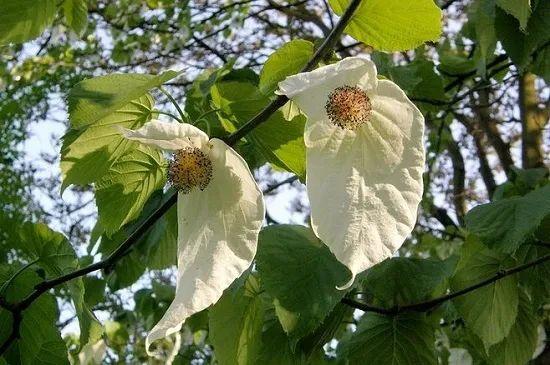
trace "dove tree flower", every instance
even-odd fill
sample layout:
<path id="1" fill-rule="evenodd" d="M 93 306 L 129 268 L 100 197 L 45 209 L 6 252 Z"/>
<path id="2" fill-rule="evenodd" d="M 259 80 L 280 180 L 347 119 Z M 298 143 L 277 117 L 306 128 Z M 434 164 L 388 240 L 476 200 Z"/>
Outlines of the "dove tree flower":
<path id="1" fill-rule="evenodd" d="M 389 80 L 378 80 L 376 67 L 371 61 L 357 57 L 351 57 L 313 71 L 291 76 L 279 83 L 278 92 L 293 100 L 308 118 L 304 134 L 306 148 L 307 170 L 306 184 L 311 208 L 311 224 L 315 233 L 331 250 L 339 261 L 346 265 L 353 274 L 351 280 L 341 288 L 349 287 L 358 273 L 389 257 L 400 247 L 415 225 L 418 207 L 423 191 L 422 173 L 424 168 L 425 154 L 423 143 L 424 119 L 421 113 L 398 86 Z"/>
<path id="2" fill-rule="evenodd" d="M 175 298 L 162 318 L 146 337 L 146 347 L 148 352 L 151 343 L 178 331 L 187 318 L 217 302 L 224 290 L 250 266 L 256 252 L 258 236 L 265 214 L 263 196 L 246 163 L 234 150 L 219 139 L 209 139 L 205 133 L 192 125 L 171 123 L 154 120 L 135 130 L 122 130 L 126 138 L 173 153 L 168 168 L 168 181 L 178 192 L 177 212 L 178 220 L 178 271 Z"/>

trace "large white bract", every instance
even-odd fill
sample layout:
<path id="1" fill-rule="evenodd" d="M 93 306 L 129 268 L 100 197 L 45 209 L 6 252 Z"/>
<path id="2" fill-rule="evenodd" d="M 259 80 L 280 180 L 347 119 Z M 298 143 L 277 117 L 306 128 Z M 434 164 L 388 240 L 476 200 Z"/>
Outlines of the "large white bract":
<path id="1" fill-rule="evenodd" d="M 358 273 L 391 256 L 403 243 L 414 227 L 423 190 L 422 174 L 424 169 L 425 155 L 423 141 L 424 119 L 421 113 L 396 84 L 387 80 L 378 80 L 376 67 L 371 61 L 356 57 L 351 57 L 330 65 L 321 67 L 311 72 L 294 75 L 279 83 L 279 94 L 284 94 L 296 103 L 308 118 L 304 137 L 307 150 L 307 173 L 306 184 L 311 207 L 311 222 L 314 232 L 331 250 L 339 261 L 346 265 L 353 275 L 350 281 L 341 288 L 349 287 Z"/>
<path id="2" fill-rule="evenodd" d="M 148 352 L 151 343 L 180 330 L 183 323 L 187 318 L 217 302 L 224 290 L 250 266 L 256 253 L 258 236 L 265 214 L 265 210 L 262 192 L 253 177 L 245 161 L 234 150 L 219 139 L 209 139 L 206 134 L 192 125 L 171 123 L 153 120 L 137 130 L 122 130 L 126 138 L 175 153 L 183 151 L 178 162 L 181 166 L 171 167 L 171 172 L 180 176 L 179 182 L 198 183 L 178 194 L 178 271 L 175 298 L 162 318 L 146 337 L 146 347 Z M 200 161 L 209 161 L 207 174 L 203 173 Z"/>

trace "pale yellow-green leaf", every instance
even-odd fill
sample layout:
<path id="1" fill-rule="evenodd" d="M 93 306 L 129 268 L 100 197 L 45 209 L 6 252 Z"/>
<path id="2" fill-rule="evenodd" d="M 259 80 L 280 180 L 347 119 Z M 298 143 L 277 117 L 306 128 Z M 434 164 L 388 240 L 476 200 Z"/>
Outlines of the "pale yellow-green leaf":
<path id="1" fill-rule="evenodd" d="M 400 51 L 414 48 L 428 41 L 437 41 L 442 31 L 441 11 L 432 0 L 366 0 L 361 2 L 352 19 L 344 31 L 354 38 L 378 50 L 389 51 Z M 329 0 L 330 5 L 338 15 L 342 15 L 351 0 Z"/>

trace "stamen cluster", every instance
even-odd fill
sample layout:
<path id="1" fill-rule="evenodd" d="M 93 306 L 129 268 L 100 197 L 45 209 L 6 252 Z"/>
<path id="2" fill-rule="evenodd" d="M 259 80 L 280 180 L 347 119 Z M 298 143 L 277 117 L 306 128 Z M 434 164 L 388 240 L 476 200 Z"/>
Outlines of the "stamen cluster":
<path id="1" fill-rule="evenodd" d="M 212 163 L 208 156 L 202 152 L 199 148 L 188 147 L 177 151 L 173 154 L 168 166 L 168 180 L 170 184 L 180 192 L 187 194 L 195 187 L 204 190 L 208 185 L 212 177 Z"/>
<path id="2" fill-rule="evenodd" d="M 325 105 L 326 112 L 330 120 L 336 125 L 344 129 L 355 130 L 368 121 L 372 113 L 372 106 L 369 98 L 364 90 L 356 86 L 346 86 L 338 87 L 331 92 Z"/>

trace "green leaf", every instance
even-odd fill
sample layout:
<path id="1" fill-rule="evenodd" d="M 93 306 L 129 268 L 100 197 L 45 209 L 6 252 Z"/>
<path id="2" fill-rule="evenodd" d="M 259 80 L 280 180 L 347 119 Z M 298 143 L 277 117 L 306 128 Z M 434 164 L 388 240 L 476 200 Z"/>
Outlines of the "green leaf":
<path id="1" fill-rule="evenodd" d="M 151 95 L 147 94 L 134 100 L 108 115 L 102 118 L 92 125 L 82 129 L 70 129 L 64 137 L 61 152 L 61 169 L 63 176 L 62 191 L 71 184 L 82 185 L 90 184 L 99 180 L 106 174 L 112 166 L 122 155 L 135 148 L 138 144 L 123 137 L 117 129 L 122 128 L 137 129 L 150 120 L 154 102 Z"/>
<path id="2" fill-rule="evenodd" d="M 77 35 L 82 36 L 85 31 L 87 27 L 88 22 L 87 17 L 88 12 L 86 0 L 64 0 L 63 6 L 65 18 L 68 26 L 70 26 Z"/>
<path id="3" fill-rule="evenodd" d="M 20 364 L 24 365 L 39 364 L 68 364 L 67 349 L 56 326 L 58 315 L 57 305 L 54 297 L 48 293 L 44 293 L 22 312 L 22 319 L 19 329 L 20 336 L 7 350 L 3 356 L 8 364 Z M 5 294 L 8 302 L 13 303 L 21 300 L 32 291 L 34 287 L 41 279 L 35 272 L 27 270 L 19 274 L 7 290 Z M 0 308 L 0 343 L 4 343 L 12 328 L 12 321 L 11 314 L 5 310 Z"/>
<path id="4" fill-rule="evenodd" d="M 387 51 L 400 51 L 415 48 L 425 42 L 430 41 L 437 41 L 442 31 L 441 11 L 432 0 L 371 0 L 362 1 L 345 30 L 352 37 L 378 50 Z M 337 14 L 342 15 L 351 0 L 329 0 L 330 5 Z"/>
<path id="5" fill-rule="evenodd" d="M 0 0 L 0 9 L 3 9 L 0 13 L 0 46 L 10 43 L 22 43 L 37 37 L 53 22 L 56 11 L 56 0 Z"/>
<path id="6" fill-rule="evenodd" d="M 527 291 L 535 308 L 541 307 L 550 301 L 550 280 L 542 280 L 540 279 L 550 277 L 550 261 L 546 261 L 520 273 L 520 282 Z M 536 245 L 524 245 L 516 252 L 515 256 L 517 256 L 520 263 L 528 263 L 536 260 L 545 255 L 550 253 L 550 248 Z"/>
<path id="7" fill-rule="evenodd" d="M 75 270 L 79 268 L 77 256 L 69 241 L 61 234 L 52 230 L 43 224 L 24 223 L 18 230 L 18 234 L 17 247 L 21 249 L 30 261 L 37 260 L 37 265 L 44 269 L 49 278 L 54 278 Z M 80 343 L 82 346 L 90 342 L 94 343 L 102 336 L 102 326 L 97 320 L 94 315 L 85 303 L 85 289 L 81 278 L 77 278 L 65 284 L 71 295 L 78 318 L 81 332 Z"/>
<path id="8" fill-rule="evenodd" d="M 518 304 L 518 287 L 516 276 L 509 276 L 470 292 L 453 300 L 458 311 L 464 318 L 468 326 L 475 334 L 479 336 L 487 348 L 503 340 L 508 334 L 516 319 Z M 506 256 L 485 248 L 479 242 L 469 241 L 463 248 L 463 254 L 459 263 L 457 271 L 451 280 L 452 291 L 458 291 L 481 282 L 493 276 L 501 270 L 506 268 L 505 262 Z"/>
<path id="9" fill-rule="evenodd" d="M 349 364 L 371 364 L 384 365 L 388 364 L 411 365 L 424 364 L 422 365 L 436 364 L 434 330 L 424 314 L 406 313 L 394 316 L 386 316 L 373 313 L 366 313 L 359 323 L 356 331 L 347 338 L 343 339 L 338 348 L 339 353 L 348 357 Z"/>
<path id="10" fill-rule="evenodd" d="M 305 40 L 297 39 L 284 44 L 283 46 L 270 55 L 264 65 L 260 74 L 259 87 L 260 91 L 264 94 L 269 95 L 278 88 L 278 82 L 282 81 L 288 76 L 298 73 L 307 63 L 313 54 L 314 46 L 311 42 Z"/>
<path id="11" fill-rule="evenodd" d="M 477 60 L 477 67 L 480 74 L 484 75 L 486 71 L 486 65 L 488 61 L 493 55 L 496 47 L 495 20 L 495 0 L 476 0 L 470 5 L 468 13 L 469 21 L 473 24 L 473 28 L 475 33 L 478 46 L 475 51 L 475 57 Z"/>
<path id="12" fill-rule="evenodd" d="M 528 20 L 531 13 L 531 8 L 530 4 L 531 0 L 496 0 L 497 5 L 508 13 L 513 16 L 519 21 L 521 30 L 525 30 L 527 25 Z"/>
<path id="13" fill-rule="evenodd" d="M 95 123 L 112 113 L 120 109 L 132 101 L 141 97 L 147 94 L 149 90 L 159 86 L 171 79 L 172 79 L 180 74 L 174 71 L 167 71 L 159 75 L 133 74 L 112 74 L 84 80 L 80 82 L 69 92 L 68 101 L 69 118 L 72 128 L 78 129 L 90 124 Z"/>
<path id="14" fill-rule="evenodd" d="M 550 84 L 550 44 L 547 44 L 542 48 L 533 53 L 532 72 L 539 76 L 543 78 L 547 84 Z"/>
<path id="15" fill-rule="evenodd" d="M 513 252 L 524 242 L 529 238 L 538 227 L 542 221 L 550 212 L 550 184 L 533 191 L 522 197 L 516 196 L 499 200 L 494 202 L 478 206 L 468 212 L 465 218 L 466 227 L 471 232 L 479 236 L 485 244 L 500 251 L 509 253 Z"/>
<path id="16" fill-rule="evenodd" d="M 543 49 L 548 47 L 548 40 L 550 37 L 550 3 L 546 1 L 533 2 L 533 10 L 526 27 L 525 32 L 519 31 L 520 24 L 514 17 L 497 8 L 495 21 L 496 33 L 506 52 L 515 65 L 522 69 L 526 68 L 531 62 L 534 55 L 538 53 L 544 53 Z"/>
<path id="17" fill-rule="evenodd" d="M 95 277 L 87 276 L 82 278 L 85 289 L 84 301 L 89 308 L 93 308 L 97 304 L 101 302 L 105 299 L 105 288 L 106 284 L 105 280 Z"/>
<path id="18" fill-rule="evenodd" d="M 96 185 L 96 200 L 98 208 L 99 220 L 107 235 L 111 235 L 125 224 L 133 220 L 139 216 L 143 207 L 148 199 L 155 190 L 162 189 L 165 183 L 165 161 L 161 152 L 146 146 L 139 146 L 139 148 L 130 151 L 118 159 L 107 174 Z"/>
<path id="19" fill-rule="evenodd" d="M 548 183 L 549 169 L 544 167 L 542 168 L 520 169 L 512 167 L 508 174 L 508 181 L 498 186 L 494 193 L 492 198 L 494 201 L 515 196 L 522 196 L 539 187 L 541 187 Z"/>
<path id="20" fill-rule="evenodd" d="M 145 270 L 147 265 L 152 265 L 152 254 L 156 250 L 156 246 L 160 242 L 155 238 L 159 236 L 153 233 L 161 230 L 157 226 L 164 226 L 165 217 L 176 210 L 174 206 L 169 212 L 164 214 L 152 227 L 150 233 L 140 237 L 129 254 L 125 256 L 115 265 L 114 270 L 110 275 L 108 279 L 108 284 L 111 290 L 117 290 L 128 286 L 132 284 L 142 275 Z M 126 225 L 111 236 L 103 235 L 100 242 L 99 251 L 104 257 L 111 253 L 135 231 L 155 210 L 159 208 L 170 194 L 169 193 L 163 194 L 161 190 L 158 190 L 153 193 L 144 206 L 140 213 L 139 218 Z M 177 256 L 176 251 L 177 242 L 168 243 L 173 247 L 172 259 L 174 262 Z M 177 231 L 177 222 L 173 222 L 174 226 L 169 229 Z M 166 234 L 165 238 L 169 238 L 169 232 L 165 232 Z"/>
<path id="21" fill-rule="evenodd" d="M 286 332 L 296 340 L 311 332 L 321 324 L 323 320 L 340 300 L 346 292 L 335 288 L 349 280 L 350 275 L 345 266 L 338 262 L 326 246 L 306 227 L 294 225 L 274 225 L 266 228 L 261 231 L 259 239 L 259 249 L 256 257 L 258 270 L 263 285 L 269 294 L 274 298 L 275 308 L 280 321 Z"/>
<path id="22" fill-rule="evenodd" d="M 521 293 L 519 302 L 517 318 L 508 335 L 503 341 L 493 346 L 489 350 L 489 357 L 493 365 L 508 365 L 525 364 L 529 362 L 537 346 L 538 332 L 538 322 L 536 317 L 532 310 L 532 306 L 526 294 Z"/>
<path id="23" fill-rule="evenodd" d="M 305 175 L 305 148 L 303 137 L 305 122 L 305 117 L 301 115 L 296 116 L 290 121 L 286 120 L 281 110 L 277 110 L 270 118 L 247 135 L 247 139 L 253 144 L 255 149 L 265 156 L 266 160 L 281 168 L 294 173 L 303 179 Z M 232 81 L 218 82 L 212 89 L 212 95 L 213 103 L 221 110 L 223 115 L 233 124 L 237 127 L 242 125 L 255 115 L 269 103 L 269 98 L 261 93 L 256 86 L 248 82 Z"/>
<path id="24" fill-rule="evenodd" d="M 261 339 L 262 339 L 262 345 L 258 359 L 257 364 L 268 365 L 303 365 L 307 364 L 305 356 L 302 352 L 293 350 L 288 338 L 280 323 L 271 312 L 267 313 L 272 315 L 268 317 L 264 324 L 264 328 Z"/>
<path id="25" fill-rule="evenodd" d="M 177 237 L 178 233 L 177 210 L 176 204 L 157 221 L 150 231 L 146 239 L 148 248 L 147 257 L 147 264 L 150 269 L 164 269 L 174 265 L 176 265 L 177 251 Z"/>
<path id="26" fill-rule="evenodd" d="M 389 308 L 398 305 L 402 305 L 414 303 L 429 299 L 434 293 L 438 287 L 444 283 L 446 279 L 452 275 L 455 262 L 454 258 L 446 261 L 426 259 L 396 257 L 385 261 L 373 267 L 367 271 L 362 285 L 381 305 Z"/>
<path id="27" fill-rule="evenodd" d="M 209 310 L 209 321 L 210 339 L 213 345 L 217 360 L 222 364 L 236 364 L 240 365 L 255 364 L 261 344 L 261 333 L 263 324 L 264 306 L 260 297 L 259 283 L 253 276 L 249 276 L 245 284 L 237 289 L 232 288 L 226 291 L 220 300 Z"/>

